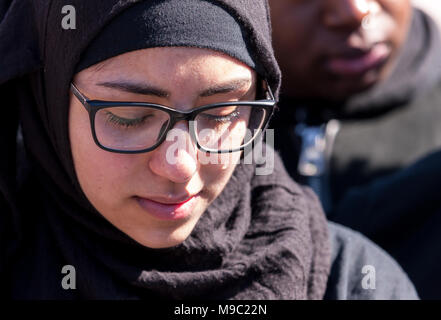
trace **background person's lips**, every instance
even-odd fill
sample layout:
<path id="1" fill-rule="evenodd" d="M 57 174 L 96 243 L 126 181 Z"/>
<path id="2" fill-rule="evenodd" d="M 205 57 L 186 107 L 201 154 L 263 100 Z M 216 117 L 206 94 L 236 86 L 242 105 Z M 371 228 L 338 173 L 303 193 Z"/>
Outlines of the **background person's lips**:
<path id="1" fill-rule="evenodd" d="M 391 53 L 391 47 L 384 43 L 376 43 L 369 50 L 363 51 L 359 50 L 355 51 L 349 51 L 345 53 L 334 55 L 327 59 L 325 65 L 326 69 L 333 74 L 341 76 L 354 76 L 361 75 L 369 71 L 382 65 L 389 57 Z"/>
<path id="2" fill-rule="evenodd" d="M 163 203 L 140 197 L 135 197 L 139 205 L 149 214 L 160 220 L 175 220 L 184 219 L 191 215 L 196 205 L 199 195 L 197 194 L 179 203 Z"/>

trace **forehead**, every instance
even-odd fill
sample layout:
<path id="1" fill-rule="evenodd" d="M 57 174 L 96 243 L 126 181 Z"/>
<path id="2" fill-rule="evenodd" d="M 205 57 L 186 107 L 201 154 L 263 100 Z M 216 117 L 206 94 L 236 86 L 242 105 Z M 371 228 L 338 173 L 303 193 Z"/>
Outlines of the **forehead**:
<path id="1" fill-rule="evenodd" d="M 133 51 L 105 60 L 82 71 L 75 76 L 77 82 L 92 82 L 119 78 L 123 77 L 141 81 L 146 80 L 162 85 L 173 83 L 176 85 L 188 83 L 188 80 L 202 82 L 212 82 L 228 80 L 235 77 L 246 77 L 253 78 L 254 72 L 252 69 L 243 63 L 225 54 L 211 50 L 198 48 L 180 47 L 166 47 L 162 48 L 151 48 Z"/>

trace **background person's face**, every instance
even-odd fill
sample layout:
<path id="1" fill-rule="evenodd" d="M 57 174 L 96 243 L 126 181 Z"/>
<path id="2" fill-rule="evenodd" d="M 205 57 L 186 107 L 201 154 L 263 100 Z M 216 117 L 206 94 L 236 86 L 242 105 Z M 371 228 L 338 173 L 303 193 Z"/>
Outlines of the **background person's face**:
<path id="1" fill-rule="evenodd" d="M 289 96 L 309 98 L 316 97 L 339 100 L 366 89 L 381 80 L 387 75 L 394 63 L 407 34 L 411 10 L 409 0 L 270 0 L 273 28 L 273 36 L 276 55 L 283 73 L 283 93 Z"/>
<path id="2" fill-rule="evenodd" d="M 108 152 L 99 148 L 92 139 L 88 113 L 77 99 L 71 94 L 69 121 L 70 140 L 76 173 L 82 189 L 89 200 L 100 213 L 116 227 L 141 244 L 153 248 L 161 248 L 177 245 L 186 239 L 207 207 L 222 191 L 229 179 L 241 152 L 229 154 L 230 163 L 202 164 L 198 159 L 202 154 L 191 142 L 187 123 L 183 121 L 177 123 L 174 128 L 181 131 L 181 136 L 188 140 L 187 147 L 177 149 L 172 162 L 167 161 L 167 151 L 174 141 L 165 141 L 156 149 L 148 153 L 136 154 L 122 154 Z M 212 51 L 193 48 L 154 48 L 131 52 L 112 58 L 82 71 L 75 76 L 74 82 L 80 91 L 91 99 L 115 101 L 128 101 L 147 102 L 165 105 L 180 110 L 187 110 L 203 105 L 227 101 L 250 100 L 255 99 L 256 83 L 255 74 L 249 67 L 227 56 Z M 121 88 L 100 85 L 101 82 L 114 83 L 123 81 L 153 87 L 162 94 L 144 94 L 128 92 Z M 177 205 L 175 209 L 180 212 L 177 216 L 162 214 L 174 208 L 174 204 L 184 202 L 190 198 L 185 204 Z M 199 95 L 211 88 L 211 94 Z"/>

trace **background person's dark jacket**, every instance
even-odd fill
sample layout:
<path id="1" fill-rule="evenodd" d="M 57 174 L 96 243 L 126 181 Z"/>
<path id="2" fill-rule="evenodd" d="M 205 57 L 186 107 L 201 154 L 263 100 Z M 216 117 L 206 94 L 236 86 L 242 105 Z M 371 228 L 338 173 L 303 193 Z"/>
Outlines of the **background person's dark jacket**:
<path id="1" fill-rule="evenodd" d="M 440 274 L 441 264 L 441 151 L 438 151 L 419 161 L 409 168 L 388 177 L 382 178 L 368 185 L 352 189 L 340 202 L 339 207 L 335 209 L 334 219 L 338 222 L 343 222 L 350 227 L 360 231 L 388 251 L 405 269 L 417 289 L 422 299 L 440 299 L 441 278 Z"/>
<path id="2" fill-rule="evenodd" d="M 332 257 L 331 272 L 328 279 L 327 290 L 324 297 L 325 300 L 413 300 L 418 298 L 414 285 L 407 278 L 401 267 L 393 260 L 389 256 L 386 252 L 357 232 L 337 224 L 331 222 L 328 224 L 332 248 Z"/>

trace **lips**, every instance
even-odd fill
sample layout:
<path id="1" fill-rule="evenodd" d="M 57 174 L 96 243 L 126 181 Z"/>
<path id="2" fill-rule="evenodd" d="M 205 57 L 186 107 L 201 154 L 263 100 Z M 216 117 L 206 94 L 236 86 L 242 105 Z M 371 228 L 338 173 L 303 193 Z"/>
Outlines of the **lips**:
<path id="1" fill-rule="evenodd" d="M 192 196 L 184 198 L 166 199 L 162 199 L 155 198 L 155 200 L 141 197 L 134 197 L 142 209 L 154 217 L 160 220 L 166 220 L 170 221 L 184 219 L 190 216 L 194 210 L 197 203 L 197 199 L 199 198 L 199 194 L 197 194 Z"/>
<path id="2" fill-rule="evenodd" d="M 359 76 L 364 74 L 369 71 L 377 68 L 384 64 L 391 54 L 391 47 L 384 43 L 377 43 L 367 50 L 362 50 L 353 48 L 349 48 L 341 52 L 331 56 L 326 60 L 325 65 L 326 69 L 333 74 L 341 76 Z"/>

